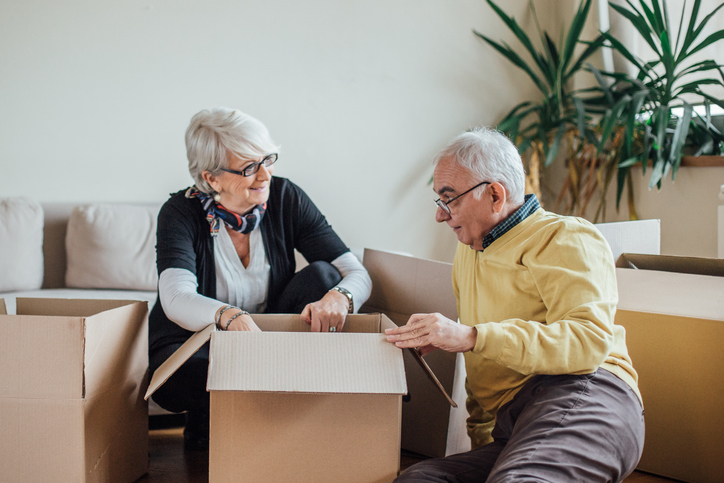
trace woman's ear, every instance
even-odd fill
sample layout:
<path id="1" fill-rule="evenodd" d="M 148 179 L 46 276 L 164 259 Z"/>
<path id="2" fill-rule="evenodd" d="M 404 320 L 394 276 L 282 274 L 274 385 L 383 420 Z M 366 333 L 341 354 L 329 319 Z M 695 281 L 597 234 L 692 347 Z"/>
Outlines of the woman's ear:
<path id="1" fill-rule="evenodd" d="M 219 192 L 220 192 L 220 184 L 217 176 L 212 174 L 208 171 L 203 171 L 201 174 L 203 179 L 211 186 L 214 191 Z"/>
<path id="2" fill-rule="evenodd" d="M 493 205 L 493 209 L 495 213 L 500 213 L 502 212 L 507 200 L 507 193 L 505 187 L 501 183 L 495 182 L 490 184 L 489 190 L 492 197 Z"/>

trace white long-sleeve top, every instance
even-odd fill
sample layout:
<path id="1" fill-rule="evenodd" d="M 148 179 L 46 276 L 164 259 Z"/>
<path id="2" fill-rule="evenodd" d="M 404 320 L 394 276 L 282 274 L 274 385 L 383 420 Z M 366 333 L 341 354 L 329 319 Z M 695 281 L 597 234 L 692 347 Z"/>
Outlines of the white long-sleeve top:
<path id="1" fill-rule="evenodd" d="M 170 268 L 163 271 L 159 277 L 159 298 L 167 317 L 186 330 L 197 331 L 214 322 L 215 315 L 219 308 L 228 304 L 236 306 L 251 313 L 263 312 L 267 302 L 267 292 L 270 274 L 270 266 L 265 253 L 260 229 L 253 230 L 250 235 L 250 260 L 248 268 L 243 266 L 230 237 L 225 229 L 221 229 L 214 245 L 217 298 L 215 299 L 197 293 L 198 282 L 194 273 L 186 269 Z M 346 252 L 331 262 L 343 277 L 338 286 L 347 290 L 353 295 L 355 312 L 369 298 L 372 286 L 370 277 L 358 259 L 350 252 Z"/>

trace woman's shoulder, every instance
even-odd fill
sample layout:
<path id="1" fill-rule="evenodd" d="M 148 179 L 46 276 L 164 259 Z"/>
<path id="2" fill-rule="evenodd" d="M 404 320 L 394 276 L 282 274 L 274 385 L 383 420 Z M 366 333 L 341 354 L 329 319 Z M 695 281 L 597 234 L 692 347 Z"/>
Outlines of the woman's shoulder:
<path id="1" fill-rule="evenodd" d="M 168 200 L 163 205 L 161 209 L 161 213 L 193 213 L 195 214 L 200 211 L 203 212 L 201 204 L 197 198 L 188 198 L 186 194 L 190 188 L 185 188 L 170 194 Z"/>

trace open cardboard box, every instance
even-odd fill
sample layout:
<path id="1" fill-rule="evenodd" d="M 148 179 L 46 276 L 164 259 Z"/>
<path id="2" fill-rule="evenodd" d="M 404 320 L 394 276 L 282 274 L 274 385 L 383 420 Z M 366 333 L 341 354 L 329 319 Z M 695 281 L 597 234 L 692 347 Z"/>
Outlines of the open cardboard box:
<path id="1" fill-rule="evenodd" d="M 626 328 L 628 352 L 639 375 L 639 386 L 645 406 L 646 437 L 643 455 L 638 468 L 645 471 L 690 482 L 719 482 L 724 474 L 724 379 L 724 352 L 721 347 L 724 342 L 724 260 L 631 254 L 622 254 L 617 261 L 617 276 L 619 299 L 616 315 L 616 323 Z"/>
<path id="2" fill-rule="evenodd" d="M 404 355 L 409 394 L 402 404 L 402 448 L 423 455 L 438 457 L 470 450 L 470 442 L 466 428 L 467 412 L 465 408 L 466 392 L 464 385 L 465 379 L 465 367 L 462 355 L 436 350 L 425 356 L 425 360 L 440 382 L 445 392 L 451 395 L 458 407 L 453 407 L 435 386 L 430 383 L 427 374 L 415 360 L 414 353 L 406 351 Z M 398 325 L 404 325 L 413 313 L 430 313 L 437 312 L 452 320 L 457 320 L 457 304 L 452 288 L 452 264 L 428 260 L 365 248 L 363 262 L 371 277 L 373 286 L 371 296 L 360 311 L 384 313 Z"/>
<path id="3" fill-rule="evenodd" d="M 148 470 L 148 408 L 143 398 L 148 376 L 147 302 L 134 301 L 46 299 L 17 298 L 16 315 L 7 315 L 3 299 L 0 304 L 0 478 L 4 482 L 52 481 L 57 482 L 134 482 Z"/>
<path id="4" fill-rule="evenodd" d="M 214 324 L 196 333 L 154 373 L 146 397 L 150 397 L 195 351 L 211 339 L 209 374 L 206 389 L 210 391 L 210 426 L 209 477 L 212 482 L 232 481 L 359 482 L 391 482 L 398 474 L 400 458 L 400 416 L 402 395 L 407 392 L 402 351 L 386 341 L 383 329 L 395 326 L 385 315 L 348 315 L 342 333 L 310 333 L 310 327 L 297 315 L 254 314 L 254 319 L 262 333 L 216 331 Z"/>
<path id="5" fill-rule="evenodd" d="M 649 219 L 645 220 L 641 220 L 601 223 L 594 225 L 604 237 L 608 243 L 613 255 L 613 259 L 615 262 L 622 253 L 632 253 L 658 255 L 660 252 L 660 233 L 661 231 L 659 219 Z"/>

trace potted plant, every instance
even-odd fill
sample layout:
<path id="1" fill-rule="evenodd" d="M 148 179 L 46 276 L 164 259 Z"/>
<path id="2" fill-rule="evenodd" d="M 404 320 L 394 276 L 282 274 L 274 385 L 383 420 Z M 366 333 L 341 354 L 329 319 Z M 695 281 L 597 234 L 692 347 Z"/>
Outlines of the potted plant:
<path id="1" fill-rule="evenodd" d="M 685 1 L 676 37 L 671 28 L 666 0 L 638 0 L 638 9 L 631 0 L 627 0 L 628 7 L 615 4 L 609 6 L 625 18 L 651 48 L 656 58 L 646 61 L 638 58 L 618 39 L 609 32 L 602 34 L 614 49 L 635 66 L 638 73 L 635 77 L 620 73 L 601 72 L 589 66 L 599 82 L 601 95 L 587 101 L 588 112 L 602 114 L 599 149 L 618 149 L 618 163 L 609 167 L 609 172 L 617 171 L 617 208 L 628 180 L 630 217 L 636 218 L 632 197 L 631 168 L 639 163 L 645 175 L 649 162 L 652 167 L 648 188 L 661 188 L 663 180 L 670 171 L 674 180 L 684 155 L 721 155 L 724 148 L 724 135 L 712 124 L 710 106 L 712 102 L 724 108 L 724 102 L 705 92 L 701 86 L 714 86 L 724 88 L 724 70 L 714 60 L 692 61 L 693 56 L 705 49 L 714 48 L 724 37 L 724 30 L 717 31 L 702 39 L 701 34 L 705 26 L 724 4 L 720 5 L 699 21 L 700 0 L 694 0 L 687 23 L 685 18 L 686 6 Z M 697 112 L 693 107 L 698 101 L 703 107 L 703 113 Z M 700 77 L 701 72 L 715 76 Z"/>
<path id="2" fill-rule="evenodd" d="M 561 43 L 557 45 L 540 29 L 532 0 L 530 5 L 543 48 L 539 53 L 523 29 L 491 0 L 486 1 L 515 35 L 533 59 L 528 64 L 507 44 L 497 42 L 478 32 L 474 32 L 529 76 L 542 93 L 540 102 L 523 102 L 514 107 L 497 126 L 516 143 L 527 166 L 529 191 L 540 194 L 540 163 L 547 167 L 559 156 L 566 164 L 566 177 L 557 199 L 556 210 L 584 216 L 592 200 L 598 195 L 598 204 L 593 217 L 595 222 L 606 218 L 606 193 L 613 179 L 617 178 L 617 210 L 624 190 L 627 185 L 630 219 L 636 219 L 630 168 L 640 162 L 645 170 L 650 158 L 653 165 L 650 186 L 661 187 L 661 180 L 671 171 L 674 178 L 685 152 L 720 154 L 724 146 L 721 132 L 713 126 L 708 109 L 709 103 L 724 104 L 701 89 L 703 85 L 724 86 L 717 78 L 690 79 L 696 73 L 716 71 L 724 78 L 721 67 L 711 60 L 692 62 L 690 57 L 706 48 L 710 48 L 724 37 L 724 31 L 718 31 L 697 42 L 704 27 L 722 4 L 697 24 L 701 0 L 695 0 L 685 32 L 683 14 L 677 40 L 672 39 L 665 0 L 639 1 L 640 10 L 627 0 L 628 8 L 617 5 L 610 6 L 630 22 L 657 54 L 658 58 L 652 61 L 640 61 L 621 42 L 607 31 L 589 43 L 579 39 L 590 8 L 591 0 L 582 0 Z M 640 71 L 636 77 L 621 73 L 600 71 L 585 62 L 607 41 Z M 599 87 L 571 91 L 568 86 L 573 76 L 586 69 L 598 79 Z M 707 111 L 701 115 L 695 112 L 692 104 L 684 99 L 685 95 L 698 97 Z M 585 44 L 583 52 L 576 57 L 575 51 L 578 44 Z"/>
<path id="3" fill-rule="evenodd" d="M 570 88 L 572 78 L 583 69 L 589 57 L 599 49 L 605 39 L 602 35 L 593 41 L 580 53 L 575 52 L 581 41 L 581 37 L 592 1 L 582 0 L 566 33 L 562 34 L 559 43 L 554 42 L 549 34 L 541 29 L 533 2 L 530 6 L 540 39 L 540 47 L 536 48 L 532 40 L 518 23 L 491 0 L 486 1 L 514 34 L 533 61 L 527 63 L 514 49 L 504 42 L 498 42 L 476 30 L 475 34 L 494 48 L 529 77 L 542 94 L 538 102 L 521 102 L 512 109 L 498 125 L 498 129 L 506 133 L 519 149 L 527 168 L 526 189 L 541 198 L 540 185 L 540 168 L 549 166 L 556 158 L 564 145 L 564 157 L 570 160 L 581 152 L 595 150 L 595 145 L 584 138 L 582 146 L 573 146 L 570 141 L 581 133 L 585 114 L 582 100 L 576 91 Z"/>

